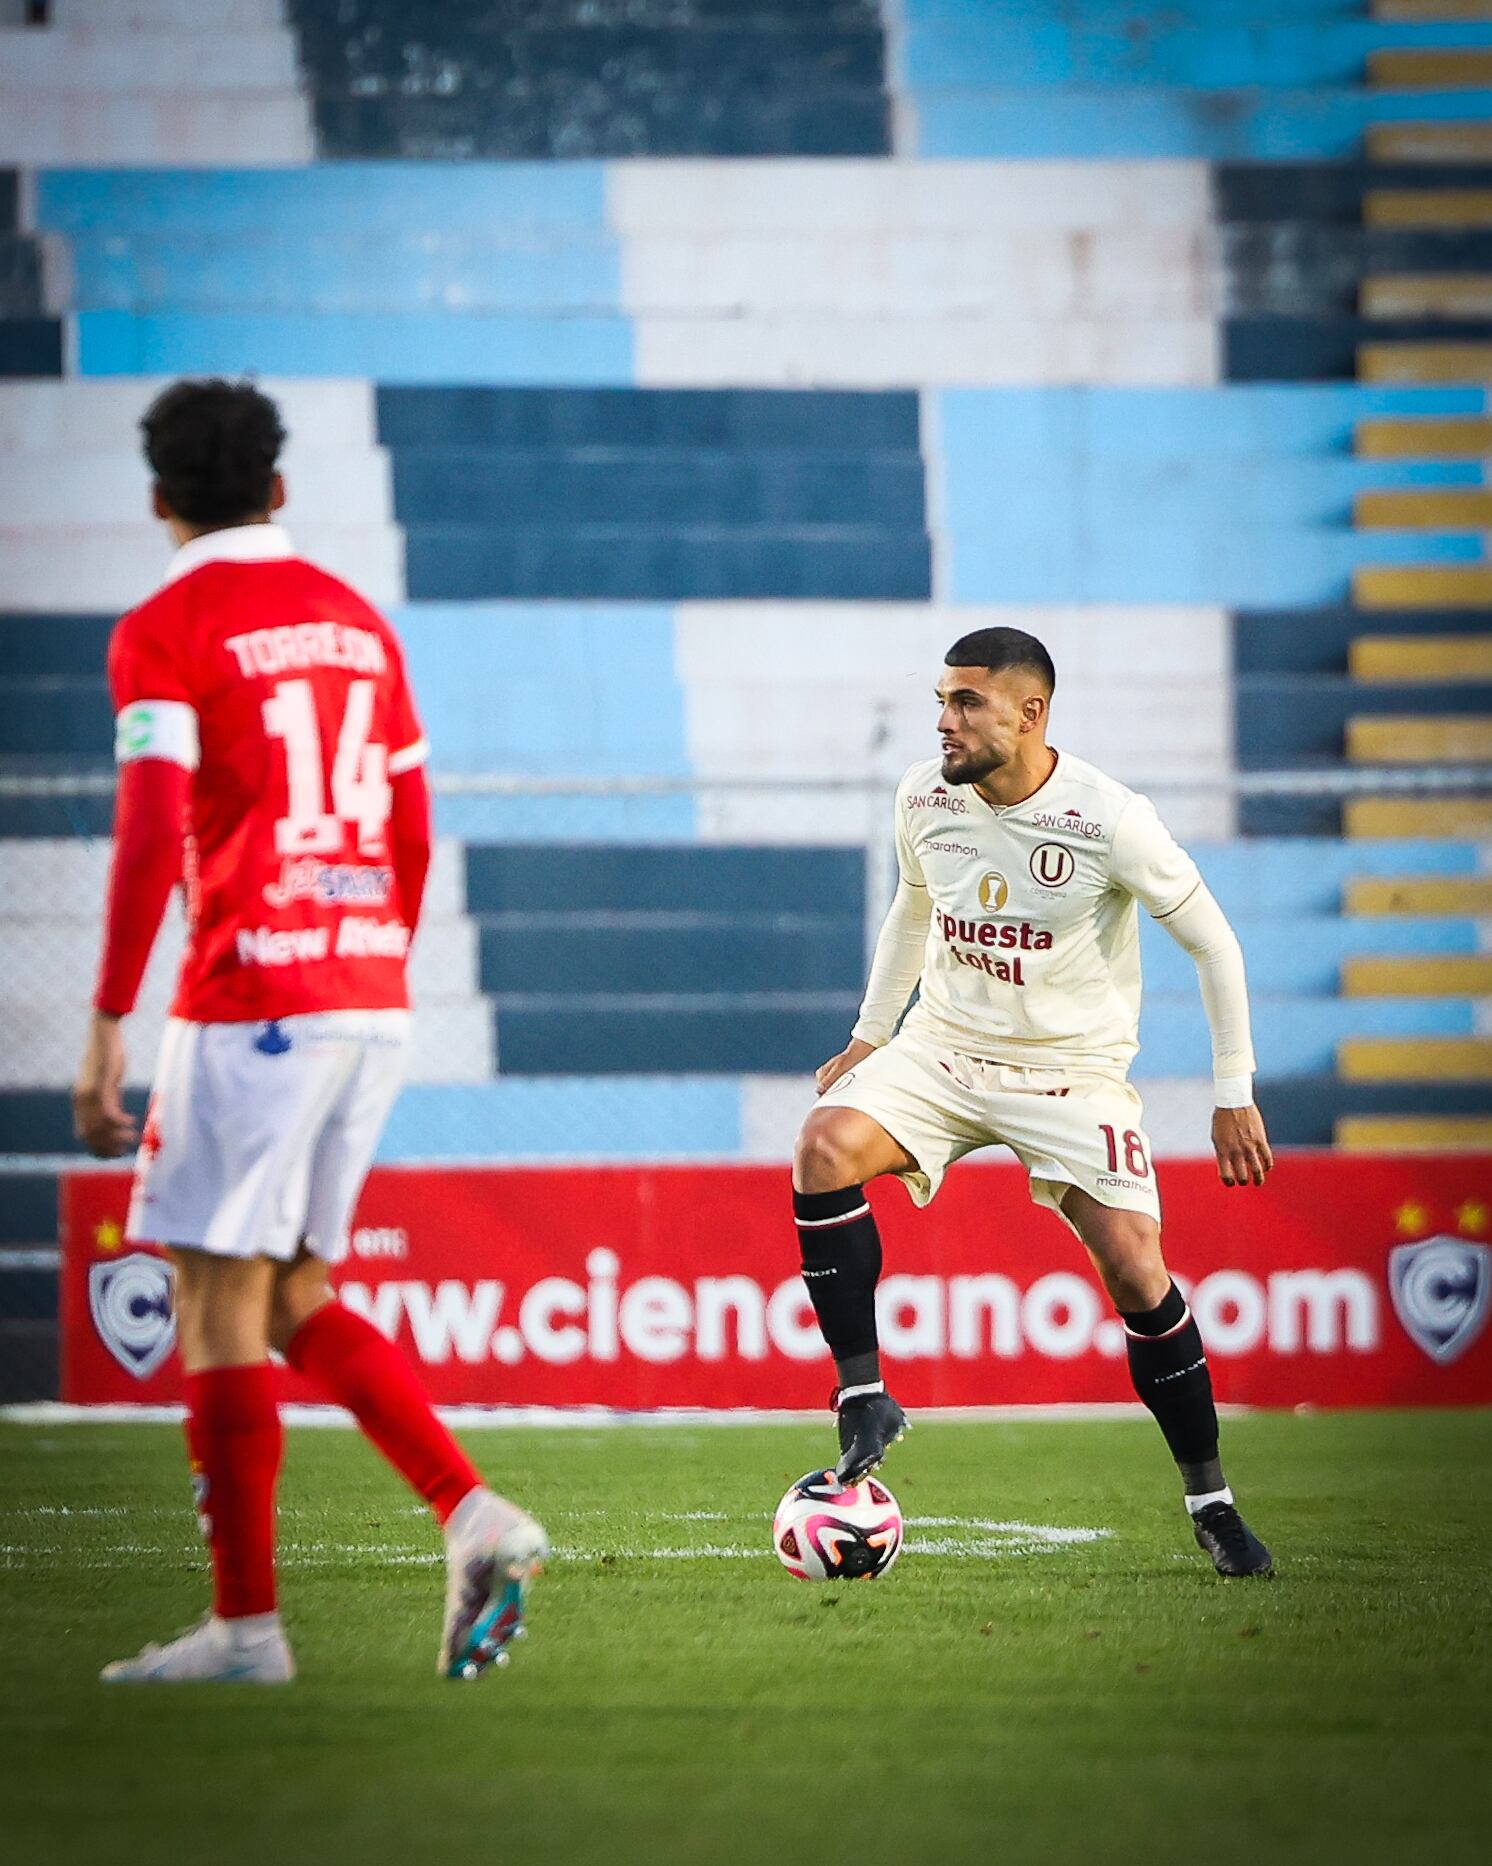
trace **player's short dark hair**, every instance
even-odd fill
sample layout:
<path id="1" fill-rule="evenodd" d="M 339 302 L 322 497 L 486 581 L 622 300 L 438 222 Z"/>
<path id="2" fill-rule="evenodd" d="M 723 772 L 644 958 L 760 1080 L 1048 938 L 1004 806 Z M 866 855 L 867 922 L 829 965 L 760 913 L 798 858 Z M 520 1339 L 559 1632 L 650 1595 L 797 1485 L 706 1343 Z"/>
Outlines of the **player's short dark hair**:
<path id="1" fill-rule="evenodd" d="M 993 673 L 1016 669 L 1033 673 L 1043 681 L 1049 692 L 1054 692 L 1056 683 L 1055 667 L 1047 648 L 1036 638 L 1023 630 L 1006 626 L 995 626 L 973 631 L 959 638 L 945 654 L 945 665 L 979 667 Z"/>
<path id="2" fill-rule="evenodd" d="M 158 395 L 141 421 L 145 454 L 164 500 L 174 515 L 192 525 L 232 525 L 268 510 L 278 456 L 287 436 L 275 403 L 250 383 L 213 378 L 178 381 Z"/>

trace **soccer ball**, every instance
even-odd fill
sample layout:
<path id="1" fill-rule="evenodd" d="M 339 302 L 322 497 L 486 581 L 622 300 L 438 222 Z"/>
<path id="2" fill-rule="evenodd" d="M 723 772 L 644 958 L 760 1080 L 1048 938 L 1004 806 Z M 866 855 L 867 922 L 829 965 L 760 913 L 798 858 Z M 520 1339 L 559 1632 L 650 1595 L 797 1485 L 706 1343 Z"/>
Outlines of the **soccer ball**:
<path id="1" fill-rule="evenodd" d="M 887 1488 L 873 1476 L 853 1486 L 843 1486 L 832 1470 L 810 1472 L 790 1487 L 777 1509 L 772 1530 L 775 1553 L 789 1573 L 802 1580 L 835 1581 L 879 1576 L 892 1566 L 901 1551 L 904 1532 L 901 1508 Z"/>

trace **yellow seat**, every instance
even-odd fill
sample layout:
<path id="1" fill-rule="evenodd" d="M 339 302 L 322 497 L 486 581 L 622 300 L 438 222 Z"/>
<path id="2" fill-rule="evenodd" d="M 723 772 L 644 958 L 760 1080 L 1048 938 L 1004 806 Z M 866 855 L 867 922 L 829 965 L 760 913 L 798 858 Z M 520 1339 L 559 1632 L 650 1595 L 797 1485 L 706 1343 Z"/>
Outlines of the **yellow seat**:
<path id="1" fill-rule="evenodd" d="M 1460 840 L 1492 837 L 1492 797 L 1464 795 L 1424 797 L 1373 796 L 1349 798 L 1344 802 L 1342 814 L 1345 836 L 1358 839 L 1393 839 L 1400 838 Z"/>
<path id="2" fill-rule="evenodd" d="M 1346 720 L 1345 754 L 1350 762 L 1365 764 L 1416 764 L 1472 762 L 1492 759 L 1492 716 L 1467 715 L 1429 716 L 1395 714 L 1355 716 Z"/>
<path id="3" fill-rule="evenodd" d="M 1492 1082 L 1492 1039 L 1477 1037 L 1367 1037 L 1346 1039 L 1337 1046 L 1337 1072 L 1341 1079 L 1355 1081 L 1433 1081 Z"/>
<path id="4" fill-rule="evenodd" d="M 1349 643 L 1348 670 L 1353 679 L 1369 682 L 1443 682 L 1492 680 L 1492 635 L 1365 636 Z"/>
<path id="5" fill-rule="evenodd" d="M 1492 188 L 1433 188 L 1415 189 L 1381 188 L 1365 190 L 1362 201 L 1363 225 L 1378 229 L 1465 229 L 1492 226 Z"/>
<path id="6" fill-rule="evenodd" d="M 1492 954 L 1355 955 L 1344 960 L 1341 970 L 1341 992 L 1348 997 L 1474 998 L 1492 994 Z"/>
<path id="7" fill-rule="evenodd" d="M 1366 155 L 1372 163 L 1477 163 L 1492 160 L 1492 123 L 1470 121 L 1406 122 L 1372 124 L 1366 131 Z"/>
<path id="8" fill-rule="evenodd" d="M 1374 277 L 1363 280 L 1359 289 L 1359 306 L 1362 316 L 1374 318 L 1485 317 L 1492 314 L 1492 275 L 1470 274 L 1408 274 Z"/>
<path id="9" fill-rule="evenodd" d="M 1390 417 L 1358 421 L 1354 431 L 1354 453 L 1360 458 L 1401 459 L 1469 459 L 1492 455 L 1492 419 L 1476 417 Z"/>
<path id="10" fill-rule="evenodd" d="M 1492 1116 L 1350 1116 L 1340 1117 L 1334 1124 L 1335 1146 L 1344 1151 L 1425 1153 L 1492 1152 Z"/>
<path id="11" fill-rule="evenodd" d="M 1458 21 L 1492 20 L 1492 0 L 1371 0 L 1370 15 L 1374 21 L 1430 24 Z"/>
<path id="12" fill-rule="evenodd" d="M 1367 490 L 1354 497 L 1353 524 L 1362 529 L 1388 529 L 1479 530 L 1492 529 L 1492 488 L 1466 487 Z"/>
<path id="13" fill-rule="evenodd" d="M 1436 384 L 1475 384 L 1492 380 L 1492 343 L 1462 342 L 1408 341 L 1400 342 L 1366 342 L 1357 346 L 1357 375 L 1361 381 Z"/>
<path id="14" fill-rule="evenodd" d="M 1367 73 L 1369 86 L 1402 89 L 1480 88 L 1492 83 L 1492 51 L 1478 48 L 1393 48 L 1375 49 L 1368 54 Z"/>
<path id="15" fill-rule="evenodd" d="M 1492 607 L 1492 564 L 1473 563 L 1462 565 L 1377 565 L 1357 567 L 1352 576 L 1353 601 L 1357 606 L 1370 609 L 1459 609 Z"/>
<path id="16" fill-rule="evenodd" d="M 1364 916 L 1492 916 L 1492 876 L 1417 875 L 1401 877 L 1360 877 L 1349 880 L 1344 889 L 1343 907 L 1346 914 Z"/>
<path id="17" fill-rule="evenodd" d="M 1358 637 L 1348 645 L 1348 670 L 1353 678 L 1367 682 L 1444 682 L 1492 680 L 1492 633 L 1485 635 L 1390 635 Z"/>

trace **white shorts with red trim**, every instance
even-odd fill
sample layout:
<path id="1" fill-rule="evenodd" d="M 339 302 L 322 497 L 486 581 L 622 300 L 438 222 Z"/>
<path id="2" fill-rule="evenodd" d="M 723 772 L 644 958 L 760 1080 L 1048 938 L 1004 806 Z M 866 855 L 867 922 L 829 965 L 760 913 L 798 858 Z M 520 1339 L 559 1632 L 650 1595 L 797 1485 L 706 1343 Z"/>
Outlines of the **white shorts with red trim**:
<path id="1" fill-rule="evenodd" d="M 1067 1070 L 1015 1066 L 966 1055 L 902 1032 L 842 1077 L 820 1098 L 820 1107 L 852 1107 L 873 1119 L 913 1157 L 917 1167 L 900 1175 L 918 1206 L 931 1202 L 950 1164 L 981 1147 L 1008 1146 L 1028 1172 L 1032 1200 L 1063 1215 L 1060 1202 L 1070 1186 L 1077 1186 L 1102 1205 L 1160 1216 L 1160 1203 L 1139 1093 L 1124 1079 Z"/>
<path id="2" fill-rule="evenodd" d="M 129 1238 L 238 1258 L 292 1259 L 302 1245 L 330 1263 L 344 1256 L 353 1209 L 405 1072 L 411 1018 L 407 1010 L 372 1010 L 293 1016 L 271 1022 L 198 1024 L 172 1018 L 166 1028 L 141 1145 L 126 1230 Z"/>

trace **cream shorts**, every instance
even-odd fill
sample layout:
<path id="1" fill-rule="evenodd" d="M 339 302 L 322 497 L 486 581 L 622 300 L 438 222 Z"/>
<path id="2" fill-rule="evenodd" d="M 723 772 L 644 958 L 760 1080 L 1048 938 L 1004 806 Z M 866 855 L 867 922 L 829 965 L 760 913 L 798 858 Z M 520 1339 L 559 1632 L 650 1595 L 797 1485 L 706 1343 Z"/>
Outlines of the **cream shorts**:
<path id="1" fill-rule="evenodd" d="M 972 1151 L 995 1144 L 1008 1146 L 1028 1172 L 1032 1200 L 1063 1215 L 1059 1201 L 1075 1185 L 1105 1206 L 1143 1212 L 1160 1221 L 1160 1203 L 1139 1095 L 1126 1080 L 1059 1069 L 1020 1067 L 977 1058 L 901 1033 L 842 1077 L 820 1098 L 819 1107 L 852 1107 L 876 1121 L 917 1161 L 917 1167 L 900 1175 L 919 1207 L 932 1200 L 949 1165 Z"/>
<path id="2" fill-rule="evenodd" d="M 173 1019 L 167 1023 L 139 1154 L 126 1229 L 129 1238 L 238 1258 L 293 1259 L 301 1245 L 332 1263 L 346 1254 L 349 1221 L 388 1115 L 403 1081 L 410 1035 L 410 1014 L 404 1010 L 330 1012 L 263 1022 L 200 1024 Z"/>

